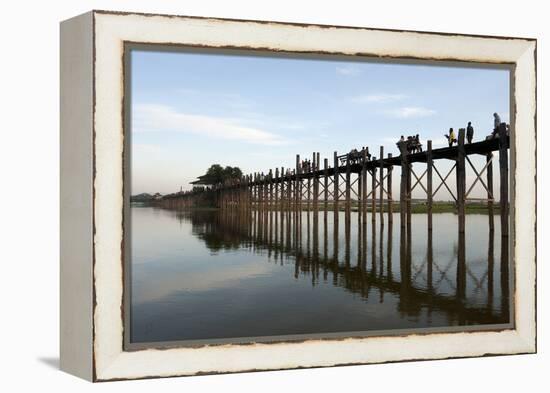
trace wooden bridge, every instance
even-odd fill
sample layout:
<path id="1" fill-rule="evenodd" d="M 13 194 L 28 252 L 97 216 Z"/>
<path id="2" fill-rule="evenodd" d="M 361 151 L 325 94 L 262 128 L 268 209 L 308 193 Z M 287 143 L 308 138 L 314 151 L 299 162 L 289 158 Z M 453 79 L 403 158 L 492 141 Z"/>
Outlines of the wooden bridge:
<path id="1" fill-rule="evenodd" d="M 508 237 L 509 232 L 508 217 L 509 206 L 508 199 L 508 161 L 509 137 L 506 124 L 502 123 L 491 139 L 465 145 L 465 129 L 459 129 L 457 145 L 445 148 L 432 149 L 432 142 L 428 140 L 425 152 L 409 154 L 404 143 L 398 143 L 401 155 L 393 157 L 391 153 L 386 156 L 381 146 L 379 158 L 368 159 L 366 150 L 361 151 L 362 159 L 342 164 L 337 153 L 334 151 L 333 166 L 329 166 L 329 160 L 325 158 L 321 167 L 320 153 L 312 153 L 312 164 L 303 169 L 299 155 L 296 156 L 296 167 L 291 170 L 283 167 L 269 170 L 267 174 L 257 173 L 244 176 L 240 179 L 214 186 L 211 191 L 215 192 L 218 206 L 223 209 L 256 210 L 265 214 L 274 210 L 280 210 L 296 220 L 300 219 L 299 212 L 303 210 L 312 211 L 316 221 L 320 210 L 324 211 L 325 221 L 327 212 L 332 209 L 336 221 L 342 206 L 345 213 L 346 230 L 349 226 L 351 209 L 357 209 L 359 223 L 365 226 L 367 219 L 367 211 L 371 212 L 371 218 L 374 223 L 379 216 L 380 223 L 384 223 L 386 212 L 388 222 L 393 222 L 394 198 L 392 193 L 393 167 L 401 167 L 399 205 L 401 227 L 411 231 L 412 192 L 418 187 L 424 190 L 429 232 L 433 229 L 432 217 L 434 196 L 444 187 L 456 202 L 459 234 L 465 232 L 465 205 L 473 188 L 478 183 L 484 187 L 488 197 L 474 200 L 487 202 L 490 228 L 494 228 L 493 152 L 499 151 L 500 189 L 500 199 L 499 203 L 501 236 Z M 191 192 L 164 197 L 162 206 L 174 208 L 192 206 L 195 196 Z M 455 163 L 448 172 L 442 173 L 434 163 L 439 160 L 450 160 Z M 486 156 L 485 167 L 477 169 L 470 159 L 472 155 Z M 467 164 L 474 171 L 475 177 L 467 189 L 466 170 Z M 415 172 L 412 164 L 426 164 L 422 173 Z M 456 178 L 454 190 L 448 179 L 454 171 Z"/>

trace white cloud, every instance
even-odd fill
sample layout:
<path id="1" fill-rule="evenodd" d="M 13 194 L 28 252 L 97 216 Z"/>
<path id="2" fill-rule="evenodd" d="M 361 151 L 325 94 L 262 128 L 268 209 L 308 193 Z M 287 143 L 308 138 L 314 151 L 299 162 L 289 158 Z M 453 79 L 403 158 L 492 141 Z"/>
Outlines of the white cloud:
<path id="1" fill-rule="evenodd" d="M 364 95 L 360 95 L 352 98 L 352 101 L 358 103 L 386 103 L 398 101 L 405 99 L 407 96 L 403 94 L 368 94 Z"/>
<path id="2" fill-rule="evenodd" d="M 152 104 L 142 104 L 136 106 L 133 119 L 134 132 L 170 131 L 197 134 L 215 139 L 237 140 L 253 144 L 270 145 L 278 145 L 285 144 L 287 141 L 279 135 L 254 127 L 244 125 L 242 119 L 236 119 L 192 114 L 179 112 L 168 106 Z"/>
<path id="3" fill-rule="evenodd" d="M 395 109 L 386 111 L 387 114 L 393 117 L 406 119 L 409 118 L 413 118 L 428 117 L 433 115 L 437 112 L 434 110 L 422 107 L 403 107 Z"/>
<path id="4" fill-rule="evenodd" d="M 151 144 L 141 143 L 133 143 L 132 145 L 132 149 L 133 153 L 143 154 L 148 155 L 156 154 L 160 154 L 162 153 L 162 149 L 160 146 Z"/>
<path id="5" fill-rule="evenodd" d="M 348 76 L 355 76 L 360 74 L 360 70 L 358 68 L 351 65 L 347 65 L 345 66 L 340 66 L 336 68 L 336 72 L 341 75 Z"/>

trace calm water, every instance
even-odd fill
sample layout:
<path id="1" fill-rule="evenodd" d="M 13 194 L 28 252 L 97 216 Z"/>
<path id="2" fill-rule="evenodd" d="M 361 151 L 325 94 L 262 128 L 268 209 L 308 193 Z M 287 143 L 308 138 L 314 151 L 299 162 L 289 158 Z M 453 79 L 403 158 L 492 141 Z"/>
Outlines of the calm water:
<path id="1" fill-rule="evenodd" d="M 290 223 L 288 215 L 275 212 L 265 214 L 242 214 L 214 211 L 176 211 L 145 207 L 132 207 L 131 288 L 131 342 L 150 342 L 329 333 L 507 323 L 509 316 L 507 262 L 507 247 L 501 247 L 499 219 L 495 216 L 495 233 L 489 233 L 487 215 L 466 215 L 466 236 L 460 240 L 457 234 L 457 218 L 453 213 L 433 215 L 434 229 L 430 240 L 424 214 L 412 215 L 412 233 L 409 240 L 401 231 L 397 213 L 391 226 L 386 215 L 384 225 L 372 225 L 370 213 L 365 224 L 358 225 L 358 214 L 353 212 L 347 229 L 344 212 L 339 214 L 336 232 L 332 212 L 315 220 L 312 213 L 302 212 L 298 226 Z"/>

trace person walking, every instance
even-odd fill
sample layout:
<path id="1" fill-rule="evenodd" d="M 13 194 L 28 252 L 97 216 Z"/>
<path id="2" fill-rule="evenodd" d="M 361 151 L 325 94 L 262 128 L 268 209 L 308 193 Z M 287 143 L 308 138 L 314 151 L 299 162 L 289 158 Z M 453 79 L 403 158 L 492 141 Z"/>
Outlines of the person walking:
<path id="1" fill-rule="evenodd" d="M 450 128 L 449 133 L 450 134 L 444 136 L 447 136 L 448 140 L 449 147 L 452 147 L 454 142 L 456 142 L 456 136 L 454 131 L 453 128 Z"/>
<path id="2" fill-rule="evenodd" d="M 468 124 L 466 134 L 467 140 L 469 144 L 471 144 L 473 140 L 474 130 L 473 125 L 472 127 L 471 122 L 468 122 Z"/>
<path id="3" fill-rule="evenodd" d="M 498 137 L 499 127 L 501 123 L 501 119 L 499 115 L 496 112 L 493 114 L 494 118 L 494 129 L 492 135 L 492 136 L 494 139 L 497 135 Z"/>
<path id="4" fill-rule="evenodd" d="M 422 152 L 422 145 L 419 138 L 419 134 L 416 134 L 415 137 L 416 146 L 416 150 L 419 152 Z"/>

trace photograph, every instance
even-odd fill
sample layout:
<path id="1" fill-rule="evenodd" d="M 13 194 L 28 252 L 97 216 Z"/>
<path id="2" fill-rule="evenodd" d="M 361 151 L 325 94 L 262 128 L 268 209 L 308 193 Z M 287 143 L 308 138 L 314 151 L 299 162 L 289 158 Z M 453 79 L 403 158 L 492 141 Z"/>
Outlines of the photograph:
<path id="1" fill-rule="evenodd" d="M 514 262 L 510 252 L 510 174 L 515 164 L 510 149 L 514 139 L 513 66 L 507 64 L 395 59 L 368 57 L 127 43 L 124 47 L 124 347 L 131 349 L 235 343 L 280 342 L 443 332 L 496 331 L 513 327 Z"/>

